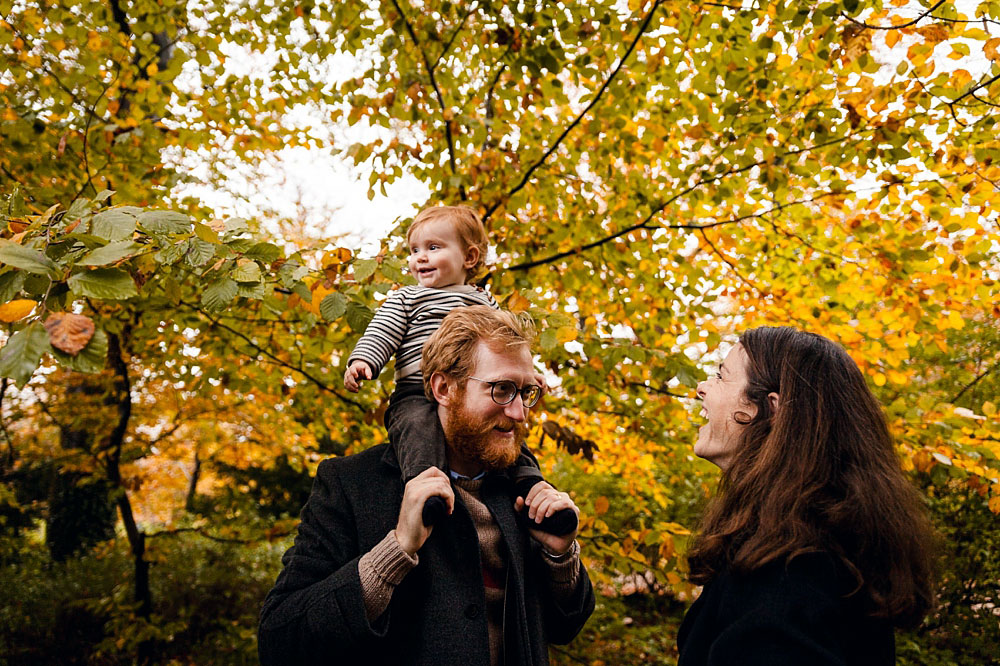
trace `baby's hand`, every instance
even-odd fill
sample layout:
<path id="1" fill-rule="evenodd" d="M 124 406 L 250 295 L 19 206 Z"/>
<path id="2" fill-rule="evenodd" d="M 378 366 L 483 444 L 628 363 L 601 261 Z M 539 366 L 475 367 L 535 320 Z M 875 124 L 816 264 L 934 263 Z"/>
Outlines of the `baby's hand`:
<path id="1" fill-rule="evenodd" d="M 356 360 L 350 364 L 345 372 L 344 379 L 345 388 L 351 392 L 358 392 L 360 386 L 360 382 L 365 379 L 372 379 L 372 371 L 370 367 L 366 362 L 360 360 Z"/>

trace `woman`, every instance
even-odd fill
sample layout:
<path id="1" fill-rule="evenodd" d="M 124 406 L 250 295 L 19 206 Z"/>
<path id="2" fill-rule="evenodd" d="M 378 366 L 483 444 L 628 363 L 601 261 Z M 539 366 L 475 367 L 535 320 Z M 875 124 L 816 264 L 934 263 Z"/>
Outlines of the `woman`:
<path id="1" fill-rule="evenodd" d="M 856 364 L 841 348 L 824 337 L 787 328 L 760 328 L 747 331 L 728 355 L 716 376 L 697 386 L 707 419 L 693 451 L 723 469 L 719 492 L 708 510 L 688 556 L 692 580 L 706 586 L 679 629 L 680 666 L 739 664 L 894 664 L 893 627 L 917 625 L 932 603 L 932 532 L 918 494 L 907 482 L 896 459 L 885 419 Z"/>

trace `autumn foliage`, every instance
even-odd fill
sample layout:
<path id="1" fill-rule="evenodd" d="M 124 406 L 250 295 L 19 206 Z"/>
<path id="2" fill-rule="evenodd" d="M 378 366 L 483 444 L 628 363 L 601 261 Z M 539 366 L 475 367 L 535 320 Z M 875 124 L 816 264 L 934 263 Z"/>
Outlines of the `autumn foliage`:
<path id="1" fill-rule="evenodd" d="M 79 612 L 96 624 L 88 649 L 111 660 L 173 658 L 211 643 L 253 655 L 253 612 L 201 626 L 192 618 L 206 598 L 182 595 L 186 575 L 222 593 L 239 587 L 215 557 L 244 562 L 239 575 L 266 591 L 318 460 L 379 444 L 392 373 L 355 397 L 338 384 L 346 355 L 386 292 L 405 283 L 401 222 L 373 257 L 302 232 L 300 220 L 226 218 L 177 192 L 192 182 L 223 187 L 230 165 L 252 172 L 281 149 L 297 146 L 336 153 L 366 174 L 372 196 L 407 174 L 429 186 L 432 202 L 467 202 L 480 209 L 497 252 L 484 282 L 505 308 L 531 313 L 541 330 L 537 358 L 551 385 L 529 437 L 548 477 L 573 492 L 583 511 L 583 555 L 607 601 L 599 619 L 562 659 L 673 658 L 671 632 L 618 631 L 626 613 L 671 625 L 698 591 L 686 579 L 685 546 L 717 473 L 690 454 L 699 421 L 693 388 L 735 332 L 758 325 L 791 325 L 825 334 L 845 345 L 885 407 L 904 467 L 926 493 L 957 569 L 944 568 L 941 607 L 924 629 L 901 642 L 901 656 L 945 655 L 963 631 L 987 647 L 995 634 L 996 560 L 963 549 L 969 539 L 1000 540 L 990 522 L 1000 513 L 1000 236 L 999 201 L 1000 9 L 993 2 L 670 3 L 654 0 L 535 3 L 417 2 L 189 3 L 182 0 L 57 3 L 0 1 L 0 320 L 3 324 L 0 528 L 10 541 L 0 556 L 27 573 L 39 524 L 68 579 L 90 576 L 96 583 Z M 0 646 L 22 650 L 26 627 L 0 636 Z M 112 566 L 129 585 L 99 585 Z"/>

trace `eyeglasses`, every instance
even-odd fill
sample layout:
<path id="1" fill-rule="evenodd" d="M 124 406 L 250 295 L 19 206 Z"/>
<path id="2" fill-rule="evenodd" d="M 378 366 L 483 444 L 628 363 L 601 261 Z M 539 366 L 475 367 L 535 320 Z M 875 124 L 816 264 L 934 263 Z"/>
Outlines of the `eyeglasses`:
<path id="1" fill-rule="evenodd" d="M 524 408 L 529 408 L 535 405 L 541 396 L 542 390 L 540 386 L 533 384 L 526 385 L 522 388 L 518 388 L 514 382 L 510 380 L 489 381 L 470 376 L 469 378 L 489 385 L 491 389 L 491 398 L 498 405 L 505 406 L 511 403 L 517 395 L 520 395 Z"/>

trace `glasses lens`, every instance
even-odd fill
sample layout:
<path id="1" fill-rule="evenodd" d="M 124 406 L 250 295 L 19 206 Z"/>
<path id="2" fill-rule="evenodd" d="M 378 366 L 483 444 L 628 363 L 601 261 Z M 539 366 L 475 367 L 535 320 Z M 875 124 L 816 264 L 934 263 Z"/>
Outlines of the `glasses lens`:
<path id="1" fill-rule="evenodd" d="M 516 385 L 510 381 L 499 381 L 493 385 L 492 392 L 492 397 L 495 402 L 501 405 L 506 405 L 512 402 L 518 390 Z"/>
<path id="2" fill-rule="evenodd" d="M 525 407 L 531 407 L 535 405 L 541 396 L 541 388 L 536 385 L 530 385 L 523 388 L 521 394 L 523 403 Z"/>

